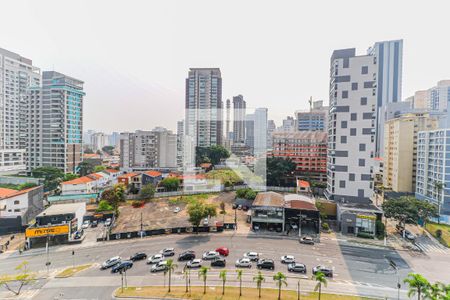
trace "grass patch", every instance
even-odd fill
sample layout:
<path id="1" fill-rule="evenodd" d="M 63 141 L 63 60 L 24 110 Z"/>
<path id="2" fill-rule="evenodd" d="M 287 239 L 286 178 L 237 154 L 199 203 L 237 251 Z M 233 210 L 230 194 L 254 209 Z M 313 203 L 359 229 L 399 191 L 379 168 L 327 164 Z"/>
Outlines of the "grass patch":
<path id="1" fill-rule="evenodd" d="M 446 247 L 450 247 L 450 226 L 445 224 L 440 224 L 429 222 L 431 223 L 427 223 L 425 227 L 427 231 L 431 234 L 437 239 Z M 440 230 L 441 232 L 441 237 L 438 236 L 437 231 Z"/>
<path id="2" fill-rule="evenodd" d="M 197 286 L 191 286 L 191 293 L 185 293 L 185 286 L 173 286 L 171 293 L 167 292 L 168 288 L 160 286 L 144 286 L 142 287 L 132 287 L 124 288 L 123 293 L 120 287 L 115 291 L 114 296 L 119 297 L 157 298 L 162 299 L 168 298 L 172 299 L 176 298 L 181 299 L 216 300 L 254 299 L 258 299 L 258 290 L 255 288 L 242 287 L 242 297 L 239 297 L 239 287 L 225 287 L 225 295 L 222 296 L 222 287 L 207 287 L 206 294 L 203 294 L 203 287 Z M 322 293 L 321 300 L 368 300 L 373 298 L 344 295 L 328 294 Z M 263 288 L 261 292 L 261 300 L 270 300 L 277 299 L 278 293 L 278 289 L 265 289 Z M 297 300 L 297 294 L 295 291 L 287 290 L 283 290 L 281 295 L 283 300 Z M 303 293 L 301 298 L 305 300 L 316 300 L 318 297 L 317 293 L 313 292 L 308 294 Z"/>
<path id="3" fill-rule="evenodd" d="M 92 266 L 92 264 L 85 264 L 87 265 L 82 265 L 68 268 L 62 271 L 56 275 L 56 278 L 65 278 L 70 277 L 76 274 L 77 273 L 82 271 Z"/>

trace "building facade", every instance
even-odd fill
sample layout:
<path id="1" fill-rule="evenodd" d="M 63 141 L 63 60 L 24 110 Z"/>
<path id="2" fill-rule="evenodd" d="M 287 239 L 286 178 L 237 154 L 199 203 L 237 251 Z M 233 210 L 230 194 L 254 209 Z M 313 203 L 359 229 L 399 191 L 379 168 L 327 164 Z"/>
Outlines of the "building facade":
<path id="1" fill-rule="evenodd" d="M 238 95 L 233 97 L 233 139 L 234 137 L 233 143 L 237 143 L 241 144 L 245 142 L 245 123 L 246 107 L 246 103 L 242 95 Z"/>
<path id="2" fill-rule="evenodd" d="M 449 217 L 450 213 L 450 129 L 438 129 L 440 130 L 422 131 L 418 133 L 417 148 L 417 170 L 415 195 L 417 199 L 428 201 L 438 206 L 440 214 Z M 438 184 L 443 184 L 441 189 Z"/>
<path id="3" fill-rule="evenodd" d="M 290 158 L 296 165 L 296 174 L 299 178 L 303 178 L 315 181 L 327 181 L 327 132 L 301 131 L 299 132 L 275 132 L 273 135 L 273 148 L 271 154 L 275 157 Z"/>
<path id="4" fill-rule="evenodd" d="M 430 117 L 428 113 L 411 113 L 386 121 L 385 126 L 384 140 L 383 172 L 383 185 L 387 188 L 389 188 L 396 192 L 403 192 L 414 193 L 416 188 L 416 174 L 417 152 L 417 136 L 419 131 L 423 131 L 434 130 L 438 128 L 438 119 Z"/>
<path id="5" fill-rule="evenodd" d="M 91 135 L 91 141 L 92 149 L 94 152 L 97 151 L 102 151 L 102 148 L 109 145 L 109 136 L 106 134 L 101 132 L 97 132 Z"/>
<path id="6" fill-rule="evenodd" d="M 328 125 L 327 185 L 325 194 L 328 199 L 338 202 L 369 202 L 373 193 L 372 170 L 373 160 L 375 152 L 376 112 L 377 102 L 377 89 L 374 76 L 377 71 L 376 57 L 369 55 L 356 56 L 354 47 L 349 49 L 335 50 L 332 55 L 330 63 L 330 105 Z"/>
<path id="7" fill-rule="evenodd" d="M 208 147 L 214 145 L 222 145 L 222 123 L 223 119 L 222 114 L 222 109 L 223 105 L 222 98 L 222 82 L 221 73 L 219 68 L 190 68 L 188 76 L 186 80 L 185 119 L 185 136 L 190 139 L 189 145 L 196 147 Z"/>

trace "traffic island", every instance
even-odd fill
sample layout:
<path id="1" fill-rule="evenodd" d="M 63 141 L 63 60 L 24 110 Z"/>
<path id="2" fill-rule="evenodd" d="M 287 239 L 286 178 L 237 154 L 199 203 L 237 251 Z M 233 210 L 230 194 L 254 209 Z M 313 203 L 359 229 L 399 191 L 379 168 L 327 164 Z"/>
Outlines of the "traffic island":
<path id="1" fill-rule="evenodd" d="M 85 264 L 87 265 L 82 265 L 68 268 L 62 271 L 55 276 L 55 278 L 67 278 L 72 276 L 78 273 L 91 267 L 93 265 L 91 264 Z"/>
<path id="2" fill-rule="evenodd" d="M 186 299 L 217 300 L 253 299 L 270 300 L 278 299 L 278 290 L 265 288 L 261 289 L 261 298 L 258 297 L 259 292 L 257 288 L 242 287 L 242 296 L 239 295 L 239 287 L 225 287 L 225 292 L 222 296 L 222 287 L 217 286 L 207 287 L 204 295 L 202 286 L 191 286 L 191 292 L 186 292 L 185 286 L 171 286 L 171 292 L 169 293 L 167 287 L 159 286 L 143 286 L 141 287 L 135 287 L 119 288 L 114 292 L 113 296 L 117 298 L 130 298 L 153 299 Z M 339 295 L 322 293 L 320 300 L 370 300 L 375 298 L 370 298 L 347 295 Z M 297 300 L 298 296 L 296 291 L 288 290 L 282 290 L 281 297 L 284 300 Z M 314 292 L 311 293 L 301 292 L 301 299 L 308 300 L 318 299 L 318 294 Z"/>

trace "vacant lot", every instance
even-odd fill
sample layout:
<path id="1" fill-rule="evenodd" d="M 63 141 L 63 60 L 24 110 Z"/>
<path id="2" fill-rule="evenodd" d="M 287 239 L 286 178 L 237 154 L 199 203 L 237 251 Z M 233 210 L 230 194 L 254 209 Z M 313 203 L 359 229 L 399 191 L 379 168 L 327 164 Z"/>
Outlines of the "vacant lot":
<path id="1" fill-rule="evenodd" d="M 450 247 L 450 227 L 449 225 L 433 223 L 427 223 L 426 225 L 426 229 L 444 245 L 447 247 Z M 437 230 L 441 230 L 442 234 L 441 233 L 441 237 L 438 237 Z"/>
<path id="2" fill-rule="evenodd" d="M 194 200 L 200 200 L 217 205 L 217 216 L 209 221 L 210 225 L 217 221 L 234 222 L 234 210 L 231 208 L 234 201 L 234 193 L 222 193 L 220 194 L 205 194 L 176 197 L 161 198 L 155 199 L 139 208 L 135 208 L 130 204 L 123 205 L 119 208 L 120 214 L 115 226 L 112 231 L 113 233 L 139 231 L 141 228 L 141 222 L 144 230 L 150 230 L 166 228 L 171 228 L 191 226 L 188 220 L 187 207 L 188 203 Z M 220 203 L 225 202 L 225 214 L 220 214 Z M 242 211 L 238 211 L 238 219 L 242 219 L 246 216 Z M 173 213 L 176 207 L 180 207 L 181 211 L 177 213 Z"/>

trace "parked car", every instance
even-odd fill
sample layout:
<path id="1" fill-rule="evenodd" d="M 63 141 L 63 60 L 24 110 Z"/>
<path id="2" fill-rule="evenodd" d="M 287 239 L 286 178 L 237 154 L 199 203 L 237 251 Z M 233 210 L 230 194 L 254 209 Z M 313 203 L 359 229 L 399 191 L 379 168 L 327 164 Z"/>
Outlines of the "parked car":
<path id="1" fill-rule="evenodd" d="M 226 266 L 226 262 L 225 258 L 219 257 L 216 258 L 211 261 L 211 266 L 221 267 L 225 267 Z"/>
<path id="2" fill-rule="evenodd" d="M 258 261 L 259 259 L 259 254 L 255 252 L 248 252 L 244 254 L 245 259 L 246 258 L 248 258 L 252 261 Z"/>
<path id="3" fill-rule="evenodd" d="M 306 266 L 304 264 L 298 263 L 292 263 L 288 265 L 288 271 L 291 272 L 301 273 L 306 274 L 307 270 Z"/>
<path id="4" fill-rule="evenodd" d="M 311 238 L 313 237 L 307 236 L 300 238 L 300 243 L 305 244 L 314 245 L 314 240 Z"/>
<path id="5" fill-rule="evenodd" d="M 295 263 L 295 257 L 291 255 L 285 255 L 281 257 L 281 262 L 285 264 L 288 264 Z"/>
<path id="6" fill-rule="evenodd" d="M 133 262 L 128 260 L 124 261 L 122 261 L 114 266 L 113 266 L 111 271 L 112 273 L 116 273 L 121 271 L 125 271 L 133 266 Z"/>
<path id="7" fill-rule="evenodd" d="M 147 257 L 146 253 L 141 252 L 137 252 L 139 253 L 136 253 L 130 257 L 131 262 L 132 261 L 136 261 L 146 259 Z"/>
<path id="8" fill-rule="evenodd" d="M 196 256 L 194 251 L 189 251 L 191 250 L 187 251 L 186 251 L 179 254 L 178 261 L 189 261 L 195 259 Z"/>
<path id="9" fill-rule="evenodd" d="M 101 264 L 101 269 L 106 269 L 112 267 L 121 262 L 121 257 L 119 256 L 114 256 L 116 257 L 112 257 Z"/>
<path id="10" fill-rule="evenodd" d="M 322 272 L 325 276 L 329 277 L 333 277 L 333 270 L 331 268 L 320 265 L 317 266 L 312 269 L 313 276 L 314 275 L 319 271 Z"/>
<path id="11" fill-rule="evenodd" d="M 156 264 L 164 260 L 164 256 L 161 254 L 156 254 L 152 256 L 147 259 L 147 264 Z"/>
<path id="12" fill-rule="evenodd" d="M 173 211 L 175 213 L 177 213 L 181 211 L 180 207 L 175 207 Z"/>
<path id="13" fill-rule="evenodd" d="M 94 228 L 98 226 L 98 222 L 99 221 L 96 220 L 92 221 L 91 226 L 91 228 Z"/>
<path id="14" fill-rule="evenodd" d="M 75 240 L 81 239 L 81 238 L 83 234 L 83 229 L 80 230 L 75 232 L 74 237 Z"/>
<path id="15" fill-rule="evenodd" d="M 203 226 L 204 224 L 205 226 L 209 224 L 209 222 L 208 218 L 204 218 L 203 222 Z"/>
<path id="16" fill-rule="evenodd" d="M 203 252 L 202 259 L 205 260 L 212 260 L 219 257 L 220 254 L 218 252 L 214 251 L 208 251 L 204 253 Z"/>
<path id="17" fill-rule="evenodd" d="M 411 241 L 413 241 L 417 238 L 416 237 L 414 234 L 407 230 L 405 230 L 405 238 Z"/>
<path id="18" fill-rule="evenodd" d="M 82 229 L 86 229 L 89 228 L 90 222 L 89 220 L 85 220 L 82 225 L 81 227 Z"/>
<path id="19" fill-rule="evenodd" d="M 234 203 L 232 206 L 232 209 L 237 209 L 238 205 L 239 204 Z"/>
<path id="20" fill-rule="evenodd" d="M 166 248 L 162 250 L 161 249 L 160 254 L 161 254 L 166 257 L 169 256 L 174 256 L 175 254 L 174 248 Z"/>
<path id="21" fill-rule="evenodd" d="M 243 211 L 248 211 L 249 209 L 250 208 L 246 205 L 245 204 L 242 208 Z"/>
<path id="22" fill-rule="evenodd" d="M 167 261 L 162 261 L 158 263 L 153 265 L 152 266 L 150 270 L 152 273 L 161 271 L 165 271 L 167 268 Z"/>
<path id="23" fill-rule="evenodd" d="M 186 264 L 187 269 L 188 268 L 200 268 L 202 265 L 202 260 L 200 259 L 194 259 L 190 261 Z"/>
<path id="24" fill-rule="evenodd" d="M 265 269 L 274 270 L 275 265 L 273 260 L 271 259 L 262 259 L 258 261 L 257 266 L 258 269 Z"/>
<path id="25" fill-rule="evenodd" d="M 224 256 L 228 256 L 229 254 L 229 249 L 225 247 L 220 247 L 215 250 L 215 251 L 219 253 L 220 255 Z"/>
<path id="26" fill-rule="evenodd" d="M 111 226 L 112 223 L 112 219 L 111 218 L 107 218 L 104 224 L 105 227 L 107 227 Z"/>
<path id="27" fill-rule="evenodd" d="M 252 261 L 248 258 L 241 258 L 236 261 L 235 266 L 239 268 L 251 268 L 252 264 Z"/>
<path id="28" fill-rule="evenodd" d="M 298 228 L 297 224 L 293 223 L 290 224 L 290 225 L 292 229 L 297 230 L 295 229 L 299 229 Z"/>

